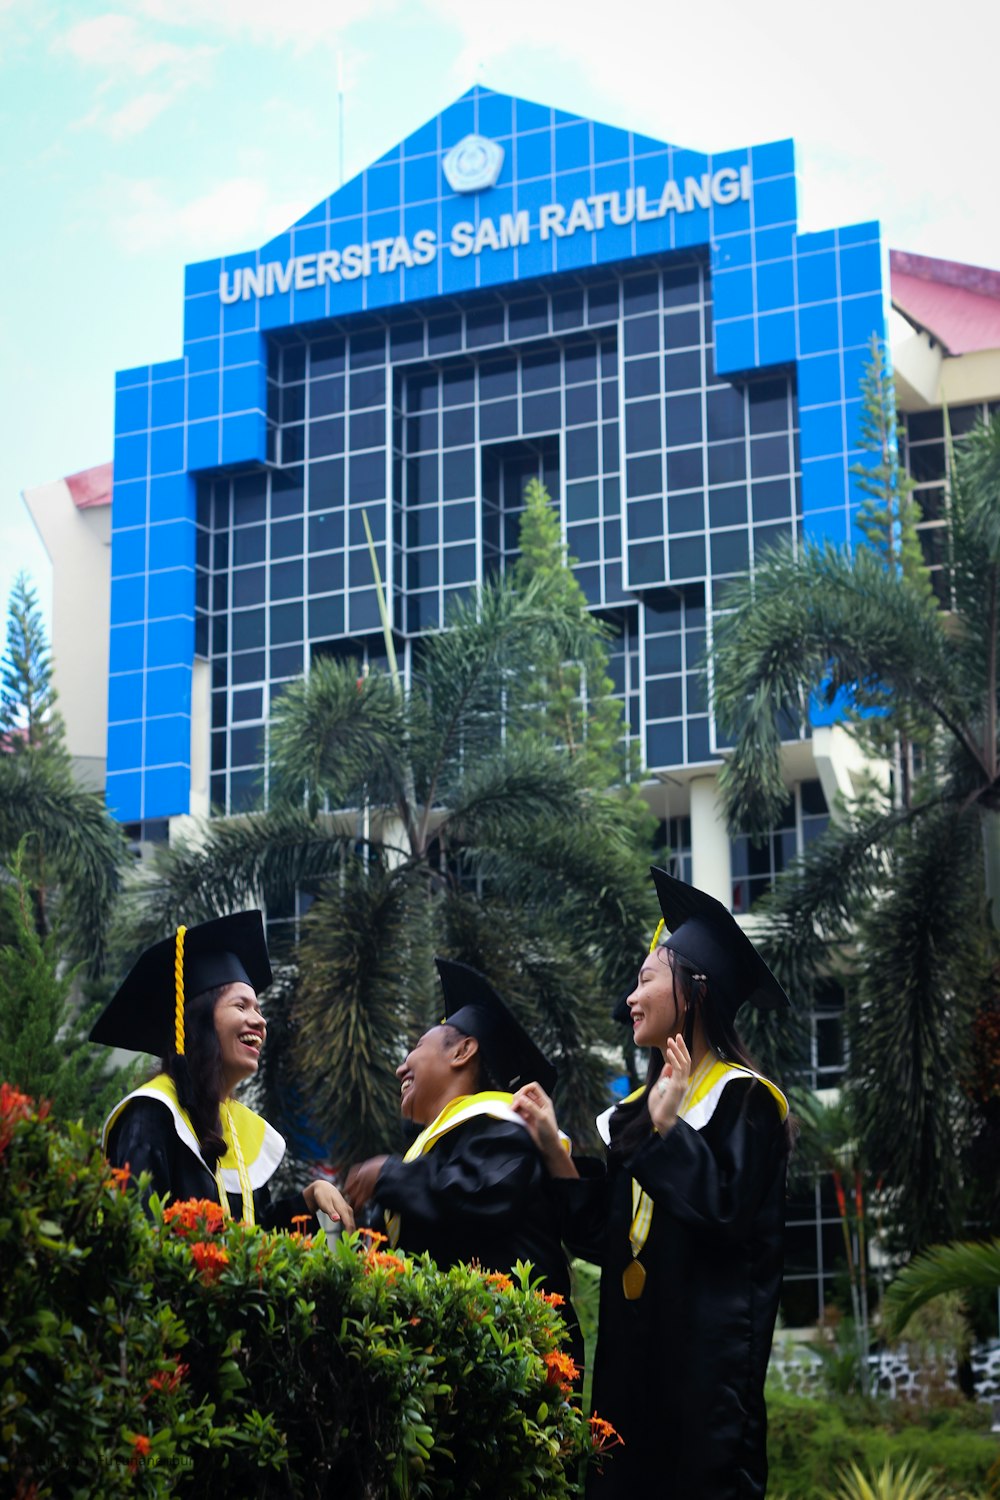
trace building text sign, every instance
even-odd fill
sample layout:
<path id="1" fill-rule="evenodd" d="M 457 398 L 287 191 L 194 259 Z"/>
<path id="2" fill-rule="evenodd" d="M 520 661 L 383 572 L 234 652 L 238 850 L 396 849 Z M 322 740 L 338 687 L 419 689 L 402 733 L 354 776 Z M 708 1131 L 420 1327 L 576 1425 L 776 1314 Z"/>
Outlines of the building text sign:
<path id="1" fill-rule="evenodd" d="M 579 232 L 598 233 L 608 227 L 653 221 L 713 205 L 722 206 L 751 198 L 751 171 L 746 165 L 740 169 L 724 168 L 679 182 L 669 178 L 657 196 L 642 186 L 577 198 L 568 207 L 556 201 L 540 206 L 537 225 L 532 226 L 529 210 L 455 223 L 447 240 L 441 242 L 435 229 L 421 229 L 412 234 L 386 237 L 220 273 L 219 298 L 227 304 L 364 278 L 431 263 L 442 253 L 458 258 L 527 245 L 534 235 L 543 241 L 571 236 Z"/>

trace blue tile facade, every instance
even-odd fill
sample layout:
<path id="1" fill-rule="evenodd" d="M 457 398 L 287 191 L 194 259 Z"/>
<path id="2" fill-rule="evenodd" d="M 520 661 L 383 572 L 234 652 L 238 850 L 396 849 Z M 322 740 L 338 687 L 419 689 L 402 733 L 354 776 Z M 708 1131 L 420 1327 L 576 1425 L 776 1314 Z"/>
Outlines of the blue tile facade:
<path id="1" fill-rule="evenodd" d="M 793 143 L 785 141 L 707 156 L 476 87 L 261 249 L 187 267 L 183 358 L 117 375 L 107 802 L 123 822 L 161 818 L 189 810 L 192 664 L 197 653 L 212 661 L 212 800 L 220 807 L 250 806 L 259 795 L 270 699 L 315 651 L 369 636 L 379 629 L 360 511 L 368 512 L 401 641 L 444 622 L 448 603 L 514 550 L 518 486 L 537 471 L 558 495 L 571 552 L 592 605 L 618 623 L 630 669 L 632 725 L 651 769 L 712 759 L 712 730 L 697 667 L 718 581 L 749 566 L 776 537 L 794 532 L 841 543 L 851 538 L 861 370 L 872 333 L 885 337 L 884 258 L 877 223 L 799 235 Z M 453 192 L 442 171 L 443 155 L 468 135 L 484 136 L 504 151 L 496 183 L 477 192 Z"/>

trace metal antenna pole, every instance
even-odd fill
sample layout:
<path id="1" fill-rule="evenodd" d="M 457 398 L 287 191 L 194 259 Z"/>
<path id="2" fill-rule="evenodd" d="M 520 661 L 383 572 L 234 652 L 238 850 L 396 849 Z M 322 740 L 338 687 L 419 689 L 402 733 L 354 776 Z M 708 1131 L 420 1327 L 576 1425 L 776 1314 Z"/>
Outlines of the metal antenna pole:
<path id="1" fill-rule="evenodd" d="M 343 53 L 338 51 L 337 60 L 338 119 L 338 187 L 343 186 L 344 180 L 344 95 L 343 72 Z"/>

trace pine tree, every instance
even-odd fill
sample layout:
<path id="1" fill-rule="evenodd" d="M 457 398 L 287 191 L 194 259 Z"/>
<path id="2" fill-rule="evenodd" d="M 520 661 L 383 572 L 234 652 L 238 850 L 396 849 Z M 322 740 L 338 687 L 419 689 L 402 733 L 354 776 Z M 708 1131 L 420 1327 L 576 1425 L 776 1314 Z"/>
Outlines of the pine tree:
<path id="1" fill-rule="evenodd" d="M 570 617 L 582 629 L 586 654 L 578 660 L 562 660 L 553 636 L 552 650 L 537 662 L 534 680 L 528 690 L 528 700 L 536 705 L 539 726 L 570 758 L 579 761 L 586 783 L 599 789 L 618 788 L 637 834 L 650 842 L 655 824 L 638 789 L 642 769 L 635 745 L 625 743 L 622 703 L 613 696 L 614 686 L 608 674 L 607 628 L 590 613 L 585 595 L 572 570 L 573 564 L 561 535 L 558 512 L 542 482 L 535 477 L 526 484 L 519 536 L 519 559 L 514 573 L 517 587 L 543 580 L 545 597 L 554 613 Z"/>
<path id="2" fill-rule="evenodd" d="M 40 755 L 68 774 L 69 756 L 65 746 L 65 729 L 56 707 L 57 694 L 52 682 L 53 667 L 37 597 L 27 575 L 22 570 L 15 581 L 8 604 L 6 649 L 0 665 L 0 730 L 7 753 Z"/>
<path id="3" fill-rule="evenodd" d="M 864 537 L 863 545 L 878 555 L 886 567 L 896 571 L 930 608 L 935 599 L 917 528 L 921 519 L 920 507 L 913 494 L 914 482 L 902 466 L 899 455 L 900 424 L 897 412 L 893 377 L 876 334 L 871 335 L 870 356 L 861 381 L 862 394 L 860 448 L 877 456 L 874 465 L 856 464 L 850 468 L 866 498 L 857 512 L 857 527 Z M 855 732 L 870 754 L 889 759 L 893 763 L 897 800 L 902 807 L 910 807 L 917 768 L 934 732 L 928 717 L 897 712 L 891 722 L 878 718 L 858 719 Z"/>
<path id="4" fill-rule="evenodd" d="M 932 589 L 917 530 L 921 520 L 920 507 L 913 494 L 914 482 L 902 466 L 899 456 L 900 425 L 896 407 L 893 377 L 876 334 L 871 335 L 870 356 L 861 381 L 862 408 L 859 447 L 877 456 L 875 465 L 855 464 L 850 468 L 866 498 L 858 512 L 857 525 L 869 547 L 900 572 L 920 592 L 930 596 Z"/>
<path id="5" fill-rule="evenodd" d="M 0 928 L 4 940 L 0 952 L 0 1079 L 39 1099 L 50 1099 L 54 1112 L 63 1119 L 83 1118 L 91 1127 L 99 1126 L 114 1103 L 131 1085 L 132 1069 L 108 1071 L 108 1051 L 85 1040 L 92 1016 L 79 1011 L 72 996 L 75 972 L 63 970 L 53 938 L 40 938 L 35 921 L 34 894 L 24 869 L 25 846 L 31 841 L 23 840 L 8 872 L 8 882 L 0 887 Z"/>

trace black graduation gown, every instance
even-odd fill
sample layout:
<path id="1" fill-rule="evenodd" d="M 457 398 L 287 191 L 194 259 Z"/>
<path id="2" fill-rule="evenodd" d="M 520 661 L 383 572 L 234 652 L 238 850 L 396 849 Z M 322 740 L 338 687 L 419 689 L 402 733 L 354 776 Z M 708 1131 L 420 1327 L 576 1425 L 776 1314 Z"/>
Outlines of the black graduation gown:
<path id="1" fill-rule="evenodd" d="M 427 1251 L 442 1270 L 461 1262 L 477 1262 L 484 1269 L 509 1273 L 517 1260 L 532 1262 L 532 1279 L 543 1277 L 543 1290 L 566 1298 L 562 1312 L 571 1329 L 573 1359 L 582 1362 L 582 1342 L 569 1299 L 570 1274 L 563 1246 L 560 1205 L 552 1192 L 551 1181 L 527 1130 L 516 1123 L 479 1115 L 442 1134 L 426 1153 L 407 1163 L 397 1156 L 388 1157 L 380 1172 L 374 1194 L 380 1207 L 400 1216 L 399 1248 L 413 1255 Z"/>
<path id="2" fill-rule="evenodd" d="M 152 1176 L 150 1191 L 162 1196 L 169 1192 L 174 1202 L 193 1198 L 219 1202 L 219 1192 L 215 1177 L 176 1133 L 173 1117 L 168 1105 L 151 1098 L 136 1098 L 129 1102 L 110 1132 L 106 1153 L 112 1165 L 120 1167 L 127 1163 L 134 1179 L 147 1170 Z M 267 1183 L 253 1191 L 256 1224 L 269 1229 L 291 1229 L 293 1217 L 303 1215 L 310 1219 L 306 1230 L 314 1229 L 317 1222 L 309 1212 L 301 1193 L 272 1201 Z M 240 1194 L 227 1193 L 233 1219 L 240 1220 L 244 1211 Z"/>
<path id="3" fill-rule="evenodd" d="M 663 1139 L 653 1134 L 625 1162 L 611 1154 L 604 1180 L 558 1180 L 572 1223 L 571 1248 L 603 1266 L 593 1399 L 596 1414 L 611 1422 L 624 1440 L 600 1473 L 589 1474 L 586 1494 L 596 1500 L 634 1499 L 640 1488 L 660 1500 L 755 1500 L 766 1493 L 766 1417 L 763 1388 L 782 1279 L 786 1150 L 784 1128 L 773 1096 L 753 1079 L 729 1081 L 705 1127 L 697 1131 L 681 1119 Z M 639 1257 L 648 1273 L 642 1297 L 631 1302 L 624 1297 L 621 1276 L 632 1257 L 629 1241 L 633 1175 L 654 1203 L 649 1235 Z"/>

